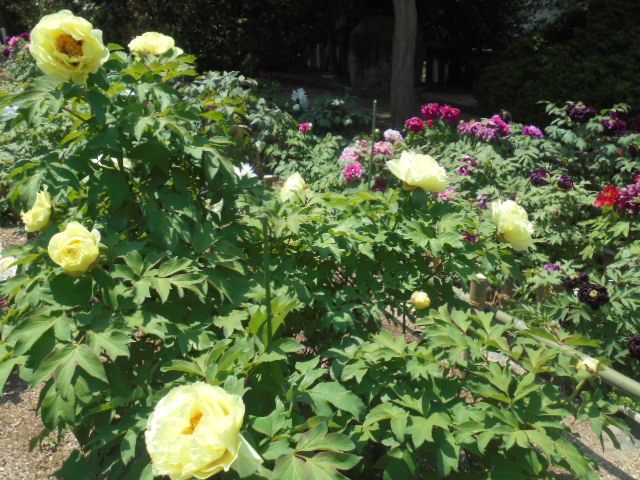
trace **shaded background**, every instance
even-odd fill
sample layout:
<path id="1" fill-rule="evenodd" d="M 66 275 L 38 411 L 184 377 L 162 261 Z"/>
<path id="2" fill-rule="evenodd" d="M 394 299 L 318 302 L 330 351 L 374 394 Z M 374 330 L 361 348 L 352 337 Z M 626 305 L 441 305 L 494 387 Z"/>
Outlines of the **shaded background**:
<path id="1" fill-rule="evenodd" d="M 507 109 L 521 121 L 545 121 L 539 100 L 582 100 L 600 109 L 618 102 L 630 103 L 635 110 L 640 103 L 640 45 L 640 1 L 631 0 L 417 0 L 419 30 L 416 61 L 416 84 L 432 90 L 471 92 L 479 99 L 479 113 L 488 114 L 501 108 Z M 11 34 L 27 30 L 44 14 L 67 8 L 89 19 L 104 32 L 105 41 L 126 45 L 132 37 L 144 31 L 155 30 L 171 35 L 184 50 L 196 54 L 202 69 L 239 70 L 253 76 L 265 71 L 286 72 L 327 72 L 353 82 L 353 58 L 379 69 L 367 70 L 361 76 L 370 84 L 354 86 L 384 89 L 389 78 L 386 71 L 393 26 L 393 6 L 391 0 L 194 0 L 179 2 L 164 0 L 0 0 L 0 24 Z"/>

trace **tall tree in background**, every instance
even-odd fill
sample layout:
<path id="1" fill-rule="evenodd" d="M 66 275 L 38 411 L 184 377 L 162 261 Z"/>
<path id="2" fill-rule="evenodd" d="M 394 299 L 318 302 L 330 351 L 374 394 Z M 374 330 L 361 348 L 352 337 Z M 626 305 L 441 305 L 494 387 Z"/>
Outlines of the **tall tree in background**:
<path id="1" fill-rule="evenodd" d="M 395 19 L 392 53 L 392 72 L 390 97 L 392 122 L 394 126 L 398 127 L 402 125 L 403 120 L 411 116 L 415 107 L 415 57 L 418 20 L 415 0 L 393 0 Z"/>

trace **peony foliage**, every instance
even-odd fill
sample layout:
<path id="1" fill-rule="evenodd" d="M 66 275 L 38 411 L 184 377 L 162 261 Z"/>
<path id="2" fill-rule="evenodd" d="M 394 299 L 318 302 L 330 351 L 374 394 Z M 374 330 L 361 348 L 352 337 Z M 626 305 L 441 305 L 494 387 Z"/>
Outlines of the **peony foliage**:
<path id="1" fill-rule="evenodd" d="M 457 295 L 480 272 L 497 281 L 510 277 L 525 283 L 525 266 L 544 257 L 530 243 L 553 228 L 534 216 L 536 196 L 517 203 L 509 200 L 508 162 L 495 153 L 506 146 L 475 145 L 438 142 L 455 136 L 459 110 L 447 107 L 427 131 L 414 120 L 406 137 L 388 132 L 388 142 L 360 138 L 352 149 L 362 162 L 359 174 L 341 188 L 316 188 L 305 172 L 290 171 L 280 186 L 260 179 L 262 164 L 246 165 L 262 151 L 257 142 L 271 141 L 268 154 L 280 161 L 288 155 L 275 147 L 290 144 L 305 158 L 309 173 L 321 176 L 309 161 L 315 136 L 251 95 L 239 76 L 212 73 L 198 78 L 191 55 L 181 53 L 169 37 L 151 32 L 135 39 L 129 52 L 112 43 L 104 56 L 93 26 L 62 11 L 53 27 L 34 29 L 48 54 L 32 53 L 46 76 L 33 79 L 24 91 L 2 101 L 17 106 L 16 117 L 6 124 L 5 150 L 12 153 L 10 199 L 24 214 L 27 244 L 4 250 L 17 274 L 0 284 L 0 293 L 9 298 L 0 333 L 0 385 L 15 371 L 31 385 L 42 387 L 38 410 L 46 428 L 40 436 L 71 431 L 80 445 L 56 475 L 63 479 L 237 478 L 296 479 L 464 477 L 485 478 L 544 478 L 552 465 L 567 469 L 580 478 L 597 478 L 593 465 L 567 438 L 562 420 L 569 415 L 591 420 L 598 435 L 620 422 L 601 388 L 564 353 L 540 345 L 511 325 L 495 325 L 490 314 L 469 308 Z M 390 322 L 403 318 L 424 331 L 424 337 L 414 342 L 390 333 Z M 504 189 L 506 199 L 493 212 L 477 207 L 476 195 L 497 194 L 490 182 Z M 587 195 L 580 181 L 556 195 L 568 195 L 567 208 L 577 208 Z M 541 140 L 528 136 L 516 155 L 524 163 Z M 559 343 L 591 345 L 583 336 L 553 332 Z M 517 361 L 521 370 L 486 360 L 494 356 Z M 563 232 L 550 243 L 562 246 L 574 234 Z M 475 154 L 458 164 L 457 150 Z M 459 186 L 470 181 L 473 200 Z M 463 166 L 477 176 L 452 173 Z M 335 153 L 337 144 L 331 136 L 326 147 Z"/>

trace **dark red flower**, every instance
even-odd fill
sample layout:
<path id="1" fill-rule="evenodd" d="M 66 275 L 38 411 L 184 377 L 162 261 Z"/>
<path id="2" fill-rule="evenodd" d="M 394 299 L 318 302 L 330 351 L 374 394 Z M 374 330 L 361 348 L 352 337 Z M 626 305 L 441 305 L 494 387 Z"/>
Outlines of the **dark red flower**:
<path id="1" fill-rule="evenodd" d="M 599 193 L 594 203 L 594 207 L 600 208 L 606 205 L 614 205 L 618 199 L 620 195 L 620 190 L 614 185 L 609 184 L 605 187 L 603 191 Z"/>

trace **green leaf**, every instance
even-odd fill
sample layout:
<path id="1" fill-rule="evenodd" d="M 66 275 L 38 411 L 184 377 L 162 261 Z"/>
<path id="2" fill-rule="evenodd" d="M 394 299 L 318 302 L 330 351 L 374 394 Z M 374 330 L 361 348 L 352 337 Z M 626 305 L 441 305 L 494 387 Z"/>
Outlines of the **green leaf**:
<path id="1" fill-rule="evenodd" d="M 355 446 L 348 436 L 343 434 L 335 433 L 328 434 L 328 428 L 326 423 L 323 422 L 312 429 L 304 433 L 300 438 L 296 447 L 296 451 L 307 451 L 326 450 L 343 452 L 352 450 Z"/>
<path id="2" fill-rule="evenodd" d="M 108 381 L 104 367 L 98 358 L 90 348 L 86 345 L 82 344 L 77 347 L 75 357 L 78 365 L 90 375 L 108 384 Z"/>
<path id="3" fill-rule="evenodd" d="M 280 456 L 276 461 L 273 476 L 279 480 L 298 480 L 310 478 L 309 472 L 305 462 L 299 458 L 293 455 Z"/>
<path id="4" fill-rule="evenodd" d="M 340 410 L 346 411 L 350 413 L 355 417 L 359 419 L 365 411 L 365 404 L 354 394 L 337 382 L 327 382 L 318 384 L 307 392 L 314 401 L 319 401 L 328 402 Z"/>

